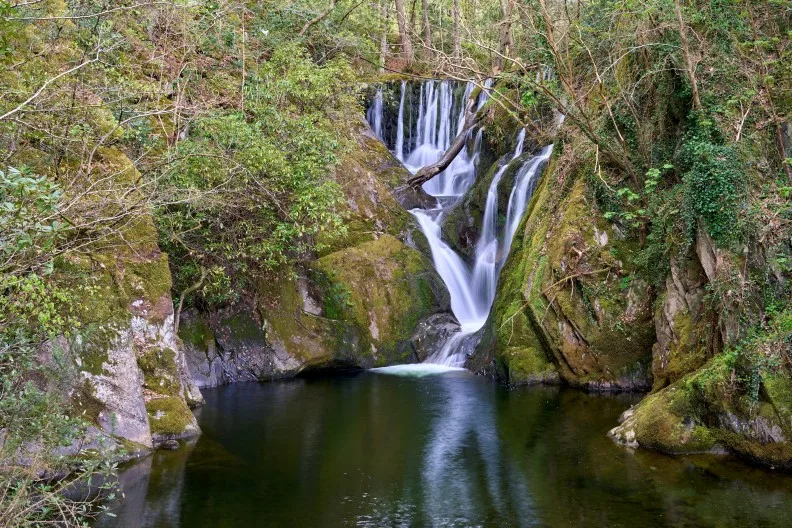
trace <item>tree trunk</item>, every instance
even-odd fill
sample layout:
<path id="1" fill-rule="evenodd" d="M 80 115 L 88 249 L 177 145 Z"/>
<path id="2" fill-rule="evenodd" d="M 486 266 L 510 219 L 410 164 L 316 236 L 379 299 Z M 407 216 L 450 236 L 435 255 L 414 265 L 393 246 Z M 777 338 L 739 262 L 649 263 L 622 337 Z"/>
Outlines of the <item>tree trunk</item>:
<path id="1" fill-rule="evenodd" d="M 500 25 L 499 34 L 499 53 L 495 60 L 495 72 L 498 73 L 504 69 L 504 59 L 510 58 L 513 45 L 511 26 L 511 18 L 515 0 L 500 0 L 501 7 L 503 14 L 503 19 Z"/>
<path id="2" fill-rule="evenodd" d="M 422 0 L 422 8 L 423 24 L 425 43 L 426 48 L 430 50 L 432 49 L 432 45 L 431 28 L 429 22 L 429 4 L 428 0 Z"/>
<path id="3" fill-rule="evenodd" d="M 476 101 L 474 97 L 470 97 L 466 104 L 466 112 L 465 123 L 463 129 L 454 140 L 450 147 L 436 163 L 421 168 L 413 177 L 409 178 L 407 183 L 414 188 L 418 188 L 425 183 L 447 168 L 464 147 L 467 139 L 468 133 L 477 125 L 480 120 L 474 110 Z"/>
<path id="4" fill-rule="evenodd" d="M 388 0 L 380 0 L 382 30 L 380 42 L 380 57 L 379 72 L 381 75 L 385 73 L 385 66 L 388 49 L 387 40 L 388 18 Z"/>
<path id="5" fill-rule="evenodd" d="M 400 40 L 402 55 L 408 68 L 413 62 L 413 51 L 409 28 L 405 14 L 404 0 L 395 0 L 397 15 L 397 22 L 400 36 Z"/>
<path id="6" fill-rule="evenodd" d="M 701 109 L 701 105 L 695 71 L 695 65 L 691 56 L 687 34 L 687 28 L 684 22 L 681 10 L 680 0 L 675 0 L 675 12 L 679 26 L 679 31 L 682 47 L 682 52 L 690 82 L 694 109 L 697 111 Z"/>
<path id="7" fill-rule="evenodd" d="M 461 55 L 460 23 L 461 14 L 460 11 L 460 0 L 454 0 L 453 17 L 453 53 L 454 57 L 458 59 Z"/>

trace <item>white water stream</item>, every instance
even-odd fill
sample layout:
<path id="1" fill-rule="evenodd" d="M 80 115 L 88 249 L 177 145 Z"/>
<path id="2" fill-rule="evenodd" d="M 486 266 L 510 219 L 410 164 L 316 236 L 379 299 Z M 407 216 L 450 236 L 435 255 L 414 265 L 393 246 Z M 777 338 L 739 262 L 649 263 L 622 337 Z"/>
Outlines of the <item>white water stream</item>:
<path id="1" fill-rule="evenodd" d="M 434 264 L 450 293 L 452 312 L 461 324 L 461 331 L 452 335 L 442 348 L 427 359 L 426 363 L 457 367 L 463 367 L 466 357 L 461 344 L 484 325 L 493 302 L 499 273 L 509 252 L 514 235 L 525 211 L 537 177 L 552 153 L 552 145 L 544 148 L 536 155 L 524 161 L 515 174 L 507 208 L 505 225 L 498 229 L 498 186 L 510 163 L 522 155 L 525 136 L 524 128 L 517 134 L 515 151 L 503 160 L 489 187 L 479 239 L 475 245 L 474 262 L 470 265 L 442 240 L 441 227 L 445 212 L 460 200 L 475 182 L 482 132 L 479 128 L 471 145 L 463 149 L 446 170 L 424 184 L 424 191 L 438 199 L 439 206 L 433 210 L 415 209 L 409 212 L 416 218 L 429 243 Z M 394 153 L 413 174 L 424 166 L 434 163 L 441 157 L 464 126 L 465 104 L 475 85 L 467 82 L 464 91 L 457 89 L 452 81 L 427 81 L 421 84 L 417 118 L 411 115 L 414 105 L 405 106 L 407 83 L 402 81 Z M 380 88 L 367 114 L 368 120 L 378 137 L 383 138 L 383 94 Z M 415 124 L 408 136 L 416 141 L 405 142 L 404 121 Z M 476 107 L 481 109 L 488 95 L 484 89 Z"/>

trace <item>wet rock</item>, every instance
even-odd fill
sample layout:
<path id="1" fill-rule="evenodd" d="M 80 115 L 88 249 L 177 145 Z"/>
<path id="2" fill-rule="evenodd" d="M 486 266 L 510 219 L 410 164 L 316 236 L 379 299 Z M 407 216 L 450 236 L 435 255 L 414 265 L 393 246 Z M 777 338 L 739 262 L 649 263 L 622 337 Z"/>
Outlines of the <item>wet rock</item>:
<path id="1" fill-rule="evenodd" d="M 459 332 L 461 328 L 455 317 L 449 313 L 433 314 L 419 322 L 411 339 L 411 343 L 418 359 L 421 362 L 425 361 L 428 357 L 440 350 L 452 334 Z"/>
<path id="2" fill-rule="evenodd" d="M 162 442 L 158 445 L 158 448 L 164 450 L 178 450 L 180 446 L 177 440 L 170 439 Z"/>

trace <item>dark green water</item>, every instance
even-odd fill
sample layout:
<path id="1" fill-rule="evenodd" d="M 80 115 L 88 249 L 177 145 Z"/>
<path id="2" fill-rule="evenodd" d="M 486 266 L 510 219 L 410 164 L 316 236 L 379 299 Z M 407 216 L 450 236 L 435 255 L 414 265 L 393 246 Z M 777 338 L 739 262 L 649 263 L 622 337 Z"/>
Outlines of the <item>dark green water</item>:
<path id="1" fill-rule="evenodd" d="M 540 388 L 511 390 L 462 372 L 417 378 L 368 373 L 345 377 L 238 385 L 205 391 L 206 405 L 198 414 L 203 436 L 176 452 L 161 451 L 125 470 L 121 477 L 126 498 L 111 509 L 119 517 L 102 521 L 101 526 L 144 527 L 196 527 L 487 526 L 611 527 L 706 526 L 792 526 L 792 477 L 746 466 L 728 458 L 704 457 L 674 458 L 641 450 L 633 452 L 616 446 L 605 435 L 635 398 L 626 396 L 594 396 L 575 391 Z"/>

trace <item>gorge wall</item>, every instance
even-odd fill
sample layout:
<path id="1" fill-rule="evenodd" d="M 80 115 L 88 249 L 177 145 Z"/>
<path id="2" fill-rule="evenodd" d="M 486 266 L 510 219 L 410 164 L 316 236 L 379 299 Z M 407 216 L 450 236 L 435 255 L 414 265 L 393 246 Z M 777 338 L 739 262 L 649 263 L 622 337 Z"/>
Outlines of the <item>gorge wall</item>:
<path id="1" fill-rule="evenodd" d="M 534 194 L 498 284 L 498 293 L 482 340 L 467 367 L 510 384 L 563 383 L 592 390 L 651 390 L 650 394 L 622 417 L 623 423 L 609 433 L 617 442 L 675 453 L 729 451 L 767 465 L 789 467 L 792 433 L 789 358 L 792 330 L 789 314 L 783 307 L 789 299 L 790 270 L 782 271 L 776 259 L 790 251 L 789 230 L 769 227 L 741 248 L 729 249 L 717 245 L 702 226 L 688 246 L 667 261 L 641 262 L 646 245 L 635 232 L 607 218 L 598 198 L 597 160 L 568 129 L 562 136 L 551 164 Z M 666 274 L 658 281 L 652 277 L 666 268 Z M 754 204 L 761 203 L 761 197 L 751 196 Z"/>

